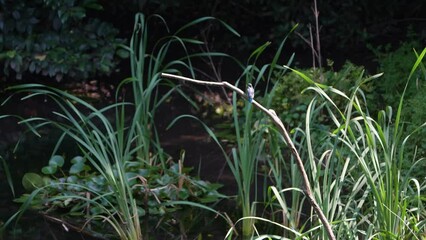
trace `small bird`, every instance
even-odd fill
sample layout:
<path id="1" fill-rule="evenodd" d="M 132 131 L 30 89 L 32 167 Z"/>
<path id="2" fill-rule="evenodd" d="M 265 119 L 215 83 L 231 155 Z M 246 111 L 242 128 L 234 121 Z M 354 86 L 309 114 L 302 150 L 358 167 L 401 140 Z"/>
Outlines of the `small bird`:
<path id="1" fill-rule="evenodd" d="M 254 96 L 254 89 L 251 83 L 249 83 L 247 87 L 247 94 L 248 100 L 251 104 L 252 103 Z"/>

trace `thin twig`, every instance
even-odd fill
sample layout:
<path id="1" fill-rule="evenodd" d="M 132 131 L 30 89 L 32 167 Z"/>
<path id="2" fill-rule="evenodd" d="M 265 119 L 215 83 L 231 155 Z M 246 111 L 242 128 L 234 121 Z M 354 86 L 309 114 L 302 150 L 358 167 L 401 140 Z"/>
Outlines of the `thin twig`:
<path id="1" fill-rule="evenodd" d="M 222 78 L 221 73 L 221 68 L 223 60 L 223 58 L 222 57 L 217 65 L 216 65 L 213 60 L 211 56 L 212 55 L 207 54 L 207 59 L 206 61 L 203 57 L 202 59 L 212 70 L 216 81 L 221 81 Z M 205 45 L 204 43 L 205 50 L 201 47 L 200 47 L 202 52 L 206 52 L 207 53 L 211 52 L 208 42 L 208 35 L 210 34 L 211 26 L 212 25 L 208 25 L 205 31 L 202 31 L 202 36 L 204 40 Z M 222 91 L 226 100 L 229 104 L 231 104 L 231 100 L 226 93 L 225 88 L 221 87 Z"/>
<path id="2" fill-rule="evenodd" d="M 316 46 L 317 60 L 319 68 L 320 74 L 320 82 L 324 82 L 324 78 L 322 66 L 321 45 L 320 47 L 320 35 L 319 18 L 319 14 L 320 14 L 317 7 L 317 1 L 315 0 L 313 0 L 314 4 L 313 13 L 314 11 L 315 21 L 316 39 Z"/>
<path id="3" fill-rule="evenodd" d="M 310 24 L 308 24 L 309 33 L 310 37 L 310 40 L 306 39 L 302 34 L 296 31 L 295 30 L 295 34 L 301 38 L 309 47 L 311 49 L 312 55 L 312 63 L 314 71 L 316 68 L 316 60 L 318 55 L 316 51 L 314 46 L 313 45 L 313 39 L 312 28 Z"/>
<path id="4" fill-rule="evenodd" d="M 274 124 L 278 127 L 280 131 L 291 151 L 296 160 L 298 168 L 301 173 L 304 187 L 303 190 L 315 212 L 316 212 L 320 220 L 325 228 L 328 235 L 329 239 L 334 240 L 336 239 L 334 234 L 332 231 L 331 226 L 315 199 L 312 192 L 308 177 L 305 170 L 303 163 L 298 152 L 282 122 L 277 115 L 273 109 L 267 109 L 253 99 L 252 104 L 266 114 L 273 120 Z M 162 73 L 161 76 L 165 78 L 180 80 L 208 86 L 223 86 L 228 88 L 235 92 L 244 98 L 247 99 L 245 92 L 226 81 L 217 82 L 213 82 L 193 79 L 172 74 Z"/>
<path id="5" fill-rule="evenodd" d="M 315 22 L 316 38 L 316 50 L 318 54 L 318 64 L 320 69 L 322 69 L 322 60 L 320 42 L 320 36 L 319 19 L 319 12 L 317 6 L 317 2 L 318 1 L 314 0 L 314 8 L 313 10 L 315 18 Z"/>
<path id="6" fill-rule="evenodd" d="M 310 40 L 309 44 L 312 51 L 312 56 L 313 68 L 315 71 L 316 67 L 316 60 L 315 60 L 318 56 L 317 52 L 316 51 L 314 45 L 313 47 L 314 40 L 313 42 L 313 37 L 311 24 L 308 24 Z"/>

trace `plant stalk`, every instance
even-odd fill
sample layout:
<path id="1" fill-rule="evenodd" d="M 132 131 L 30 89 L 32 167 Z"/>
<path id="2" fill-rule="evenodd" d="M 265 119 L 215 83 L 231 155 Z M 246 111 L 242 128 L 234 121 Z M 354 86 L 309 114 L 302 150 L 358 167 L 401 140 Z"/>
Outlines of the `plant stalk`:
<path id="1" fill-rule="evenodd" d="M 267 109 L 259 103 L 253 99 L 252 104 L 260 110 L 265 113 L 273 120 L 274 124 L 278 127 L 280 132 L 284 138 L 292 153 L 296 160 L 298 168 L 301 173 L 303 182 L 303 190 L 315 212 L 316 212 L 319 218 L 326 230 L 328 236 L 330 240 L 335 240 L 336 238 L 331 228 L 331 226 L 321 209 L 316 201 L 312 192 L 311 188 L 307 174 L 300 156 L 298 152 L 282 122 L 277 115 L 273 109 Z M 245 92 L 226 81 L 216 82 L 206 81 L 193 79 L 176 75 L 166 73 L 162 73 L 161 76 L 166 78 L 185 81 L 190 82 L 197 84 L 212 86 L 223 86 L 228 88 L 238 93 L 242 97 L 247 99 Z"/>

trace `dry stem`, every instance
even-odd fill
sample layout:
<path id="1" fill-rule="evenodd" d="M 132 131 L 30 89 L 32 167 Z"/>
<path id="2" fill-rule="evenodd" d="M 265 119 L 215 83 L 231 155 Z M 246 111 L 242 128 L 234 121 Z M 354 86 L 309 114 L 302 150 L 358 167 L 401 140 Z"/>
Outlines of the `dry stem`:
<path id="1" fill-rule="evenodd" d="M 296 160 L 298 168 L 301 173 L 303 182 L 303 190 L 315 212 L 316 212 L 320 220 L 325 228 L 328 235 L 329 239 L 334 240 L 336 239 L 334 234 L 332 231 L 331 226 L 315 199 L 312 192 L 308 177 L 305 170 L 304 166 L 299 154 L 282 122 L 277 115 L 273 109 L 267 109 L 257 102 L 258 101 L 253 100 L 252 103 L 253 105 L 268 115 L 273 121 L 280 131 L 291 151 Z M 205 85 L 210 86 L 224 86 L 239 94 L 242 97 L 247 99 L 245 92 L 231 84 L 225 81 L 217 82 L 213 82 L 193 79 L 171 74 L 163 73 L 160 75 L 165 78 L 173 79 L 191 82 L 197 84 Z"/>

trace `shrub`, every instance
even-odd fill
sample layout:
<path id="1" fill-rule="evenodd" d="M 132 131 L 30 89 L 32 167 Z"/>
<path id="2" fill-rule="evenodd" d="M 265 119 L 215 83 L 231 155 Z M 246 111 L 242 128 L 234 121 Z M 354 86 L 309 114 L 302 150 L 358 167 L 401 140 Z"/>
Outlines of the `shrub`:
<path id="1" fill-rule="evenodd" d="M 84 0 L 78 1 L 68 0 L 54 1 L 50 0 L 22 1 L 11 1 L 1 0 L 0 4 L 4 10 L 0 16 L 0 64 L 6 76 L 17 79 L 22 79 L 24 74 L 39 74 L 46 77 L 55 78 L 58 82 L 65 77 L 75 79 L 85 79 L 100 75 L 108 75 L 113 71 L 118 61 L 116 56 L 118 44 L 124 41 L 117 38 L 118 31 L 110 24 L 95 18 L 88 16 L 89 10 L 101 10 L 102 6 L 95 0 Z"/>
<path id="2" fill-rule="evenodd" d="M 403 42 L 398 48 L 394 49 L 393 50 L 390 44 L 373 49 L 372 50 L 376 56 L 379 64 L 379 72 L 383 72 L 384 76 L 378 81 L 375 82 L 377 87 L 378 92 L 382 97 L 385 103 L 392 106 L 396 106 L 398 103 L 406 82 L 406 78 L 405 74 L 411 70 L 412 66 L 416 59 L 413 49 L 419 49 L 420 45 L 418 41 Z M 409 100 L 418 89 L 418 84 L 409 84 L 407 91 L 407 96 Z M 420 68 L 416 73 L 417 77 L 420 81 Z"/>
<path id="3" fill-rule="evenodd" d="M 399 104 L 399 100 L 406 83 L 406 72 L 410 71 L 414 62 L 416 61 L 416 53 L 412 50 L 420 49 L 421 45 L 419 41 L 414 40 L 402 43 L 397 49 L 392 49 L 391 45 L 382 46 L 374 51 L 377 57 L 379 64 L 379 71 L 383 72 L 384 76 L 379 81 L 375 82 L 377 92 L 381 99 L 379 102 L 383 102 L 387 105 L 391 106 L 395 108 Z M 403 109 L 403 113 L 406 129 L 405 134 L 411 133 L 416 128 L 426 121 L 426 115 L 424 111 L 426 107 L 426 97 L 424 93 L 426 89 L 426 71 L 424 67 L 425 60 L 423 58 L 423 67 L 419 67 L 413 74 L 413 79 L 409 83 L 405 94 L 406 104 Z M 413 134 L 410 140 L 411 144 L 406 145 L 410 150 L 407 152 L 414 153 L 414 148 L 418 148 L 416 155 L 419 157 L 426 157 L 426 141 L 424 138 L 425 130 L 423 129 L 419 132 Z M 409 156 L 403 164 L 407 170 L 412 164 Z M 413 175 L 418 176 L 423 176 L 422 171 L 414 171 Z"/>
<path id="4" fill-rule="evenodd" d="M 280 117 L 290 128 L 299 127 L 300 124 L 304 122 L 308 105 L 314 95 L 312 91 L 301 94 L 310 85 L 301 76 L 294 72 L 289 72 L 276 80 L 276 92 L 273 98 L 271 107 L 276 110 Z M 350 62 L 346 62 L 339 71 L 329 70 L 322 73 L 317 69 L 309 68 L 311 69 L 298 70 L 311 79 L 319 79 L 321 74 L 323 74 L 324 84 L 338 89 L 349 90 L 354 86 L 364 80 L 369 76 L 363 76 L 364 68 L 360 66 L 357 66 Z M 373 101 L 376 97 L 374 93 L 372 84 L 365 84 L 361 86 L 366 95 L 367 100 Z M 327 120 L 324 114 L 319 116 L 319 122 Z M 342 100 L 337 99 L 335 104 L 340 105 L 343 104 Z"/>

